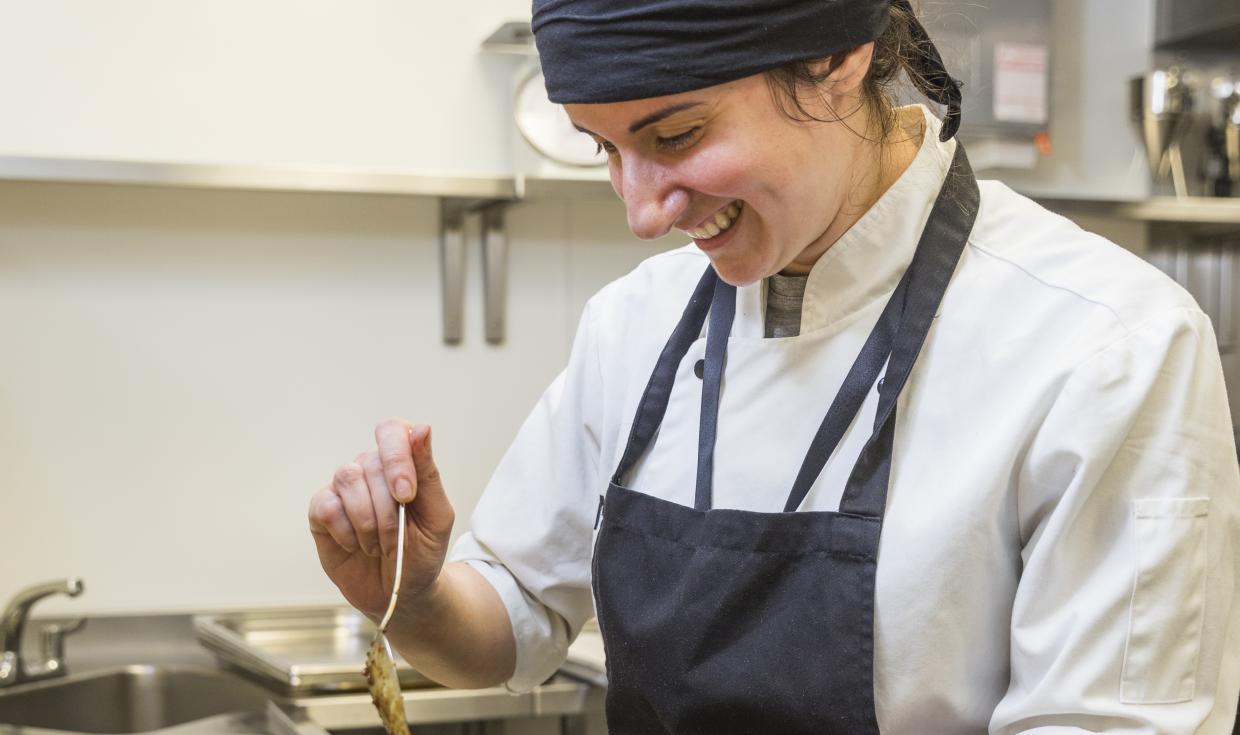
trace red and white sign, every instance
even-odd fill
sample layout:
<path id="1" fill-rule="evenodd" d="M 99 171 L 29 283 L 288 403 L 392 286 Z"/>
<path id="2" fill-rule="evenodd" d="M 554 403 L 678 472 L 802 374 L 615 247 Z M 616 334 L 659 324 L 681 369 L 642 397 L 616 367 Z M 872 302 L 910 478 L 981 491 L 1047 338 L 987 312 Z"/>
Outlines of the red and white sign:
<path id="1" fill-rule="evenodd" d="M 994 104 L 994 118 L 998 121 L 1039 124 L 1046 124 L 1048 117 L 1047 97 L 1048 93 L 1048 51 L 1047 46 L 1010 43 L 999 43 L 995 45 Z"/>

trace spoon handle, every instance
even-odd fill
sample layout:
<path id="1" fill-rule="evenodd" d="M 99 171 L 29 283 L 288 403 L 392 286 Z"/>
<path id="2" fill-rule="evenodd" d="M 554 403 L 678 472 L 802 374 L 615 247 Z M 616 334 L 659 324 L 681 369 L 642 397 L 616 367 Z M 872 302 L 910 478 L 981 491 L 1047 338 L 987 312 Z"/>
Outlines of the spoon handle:
<path id="1" fill-rule="evenodd" d="M 395 572 L 392 590 L 387 609 L 379 626 L 380 633 L 385 632 L 395 611 L 400 583 L 402 577 L 403 561 L 405 546 L 406 507 L 404 503 L 400 503 L 398 513 L 398 534 Z"/>

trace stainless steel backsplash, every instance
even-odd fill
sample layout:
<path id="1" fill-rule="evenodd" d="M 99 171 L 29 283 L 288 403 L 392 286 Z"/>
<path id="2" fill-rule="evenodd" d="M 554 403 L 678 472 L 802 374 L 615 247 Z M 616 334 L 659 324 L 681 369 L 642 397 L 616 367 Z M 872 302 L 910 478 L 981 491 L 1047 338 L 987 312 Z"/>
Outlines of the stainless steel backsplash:
<path id="1" fill-rule="evenodd" d="M 1176 224 L 1151 225 L 1146 258 L 1186 288 L 1194 297 L 1213 323 L 1220 350 L 1229 397 L 1233 425 L 1240 425 L 1240 354 L 1237 349 L 1237 340 L 1240 336 L 1240 301 L 1235 292 L 1236 284 L 1240 282 L 1240 230 L 1232 226 L 1213 229 L 1199 226 L 1190 229 Z"/>

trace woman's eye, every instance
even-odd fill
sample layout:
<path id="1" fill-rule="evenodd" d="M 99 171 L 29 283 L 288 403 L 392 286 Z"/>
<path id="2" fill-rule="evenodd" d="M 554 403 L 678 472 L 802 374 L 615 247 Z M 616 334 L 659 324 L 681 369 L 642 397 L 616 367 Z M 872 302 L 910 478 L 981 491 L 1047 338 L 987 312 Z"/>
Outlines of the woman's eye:
<path id="1" fill-rule="evenodd" d="M 655 146 L 658 150 L 668 152 L 675 151 L 686 148 L 694 142 L 701 128 L 695 127 L 671 137 L 655 137 Z M 617 148 L 609 141 L 595 139 L 597 147 L 596 153 L 606 152 L 609 156 L 617 154 Z"/>
<path id="2" fill-rule="evenodd" d="M 691 144 L 699 131 L 701 127 L 694 127 L 682 133 L 674 136 L 656 138 L 656 147 L 662 150 L 669 151 L 675 151 L 686 147 Z"/>

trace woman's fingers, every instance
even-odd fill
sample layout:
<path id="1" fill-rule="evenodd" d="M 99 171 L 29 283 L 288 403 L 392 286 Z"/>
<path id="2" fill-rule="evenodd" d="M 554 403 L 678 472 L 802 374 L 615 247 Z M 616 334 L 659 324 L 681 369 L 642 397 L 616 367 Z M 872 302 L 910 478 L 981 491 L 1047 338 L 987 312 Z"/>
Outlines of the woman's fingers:
<path id="1" fill-rule="evenodd" d="M 368 451 L 359 456 L 357 462 L 363 468 L 376 518 L 378 541 L 383 557 L 394 558 L 396 553 L 398 513 L 397 507 L 385 478 L 383 465 L 376 451 Z"/>
<path id="2" fill-rule="evenodd" d="M 383 466 L 383 473 L 388 486 L 392 490 L 393 496 L 398 502 L 409 502 L 415 497 L 417 489 L 416 480 L 416 472 L 409 439 L 412 426 L 407 422 L 400 419 L 391 418 L 383 421 L 376 426 L 375 435 L 378 454 Z"/>
<path id="3" fill-rule="evenodd" d="M 357 540 L 358 545 L 367 556 L 375 556 L 379 554 L 378 526 L 374 508 L 366 481 L 364 469 L 355 462 L 344 465 L 338 469 L 333 479 L 332 490 L 339 498 Z"/>
<path id="4" fill-rule="evenodd" d="M 408 495 L 420 497 L 416 510 L 431 537 L 447 537 L 453 525 L 454 513 L 448 500 L 430 449 L 430 427 L 425 425 L 414 427 L 401 419 L 387 419 L 375 428 L 377 448 L 357 455 L 354 462 L 341 466 L 336 473 L 326 495 L 316 500 L 312 529 L 327 534 L 350 553 L 359 549 L 369 557 L 395 557 L 398 517 L 394 483 L 406 489 Z"/>
<path id="5" fill-rule="evenodd" d="M 309 523 L 316 540 L 322 550 L 321 538 L 325 536 L 350 555 L 358 549 L 358 541 L 340 500 L 330 486 L 321 490 L 312 497 L 309 510 Z"/>
<path id="6" fill-rule="evenodd" d="M 375 428 L 376 447 L 358 455 L 354 462 L 343 465 L 336 472 L 330 485 L 313 495 L 309 512 L 310 527 L 323 568 L 351 604 L 363 610 L 378 611 L 388 598 L 391 581 L 383 581 L 397 552 L 398 526 L 397 484 L 414 499 L 407 510 L 406 557 L 402 583 L 415 594 L 427 589 L 442 571 L 455 515 L 431 453 L 429 427 L 390 418 Z"/>

